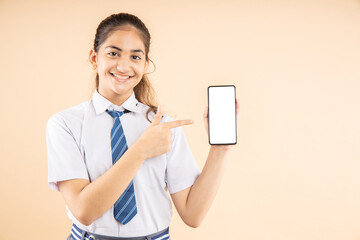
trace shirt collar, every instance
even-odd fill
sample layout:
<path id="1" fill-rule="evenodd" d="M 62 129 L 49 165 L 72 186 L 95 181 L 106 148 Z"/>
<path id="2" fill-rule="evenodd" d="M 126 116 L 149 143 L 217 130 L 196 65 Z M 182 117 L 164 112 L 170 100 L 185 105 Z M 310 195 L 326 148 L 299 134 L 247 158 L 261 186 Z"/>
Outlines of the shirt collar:
<path id="1" fill-rule="evenodd" d="M 142 112 L 142 108 L 141 108 L 139 103 L 135 96 L 135 92 L 132 92 L 131 96 L 120 106 L 118 106 L 114 104 L 100 94 L 95 89 L 92 99 L 93 104 L 97 115 L 104 112 L 108 109 L 110 110 L 123 111 L 126 109 L 132 112 L 138 112 L 138 113 Z"/>

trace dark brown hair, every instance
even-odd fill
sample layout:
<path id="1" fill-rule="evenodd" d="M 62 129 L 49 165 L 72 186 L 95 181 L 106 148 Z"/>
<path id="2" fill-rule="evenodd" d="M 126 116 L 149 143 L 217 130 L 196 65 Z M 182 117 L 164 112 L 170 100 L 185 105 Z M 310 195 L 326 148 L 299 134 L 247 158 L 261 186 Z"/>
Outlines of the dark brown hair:
<path id="1" fill-rule="evenodd" d="M 119 13 L 111 15 L 102 21 L 97 28 L 93 47 L 95 52 L 98 52 L 100 46 L 108 37 L 111 33 L 115 31 L 119 28 L 123 26 L 129 25 L 135 27 L 139 32 L 145 47 L 145 52 L 146 60 L 150 60 L 148 56 L 150 45 L 151 36 L 147 28 L 143 22 L 137 17 L 133 15 L 126 13 Z M 134 88 L 135 97 L 136 97 L 138 101 L 150 107 L 147 112 L 146 115 L 147 120 L 150 121 L 148 115 L 152 110 L 155 114 L 157 111 L 157 103 L 155 99 L 155 94 L 148 77 L 144 74 L 140 82 Z M 99 77 L 97 73 L 96 78 L 96 90 L 99 86 Z"/>

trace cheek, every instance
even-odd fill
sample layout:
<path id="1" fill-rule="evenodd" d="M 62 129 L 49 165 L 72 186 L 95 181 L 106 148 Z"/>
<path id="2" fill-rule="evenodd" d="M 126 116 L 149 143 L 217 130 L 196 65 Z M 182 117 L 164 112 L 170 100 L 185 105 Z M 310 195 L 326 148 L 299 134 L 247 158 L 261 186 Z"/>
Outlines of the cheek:
<path id="1" fill-rule="evenodd" d="M 111 67 L 112 68 L 115 64 L 116 66 L 116 62 L 111 61 L 102 59 L 99 59 L 98 64 L 98 70 L 100 74 L 100 71 L 103 75 L 103 72 L 109 71 Z"/>
<path id="2" fill-rule="evenodd" d="M 143 64 L 137 64 L 133 66 L 133 68 L 136 73 L 136 74 L 141 75 L 143 75 L 145 71 L 145 64 L 141 63 Z"/>

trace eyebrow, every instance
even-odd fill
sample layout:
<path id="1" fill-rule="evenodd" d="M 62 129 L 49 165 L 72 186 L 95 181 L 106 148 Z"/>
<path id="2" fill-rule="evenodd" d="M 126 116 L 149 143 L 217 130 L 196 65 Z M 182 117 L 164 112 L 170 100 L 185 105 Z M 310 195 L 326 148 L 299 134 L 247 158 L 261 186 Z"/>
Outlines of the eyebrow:
<path id="1" fill-rule="evenodd" d="M 122 49 L 112 45 L 110 46 L 105 47 L 108 48 L 113 48 L 121 52 L 122 51 L 124 51 Z M 140 49 L 134 49 L 130 51 L 136 53 L 138 52 L 143 54 L 144 55 L 145 55 L 143 51 Z"/>

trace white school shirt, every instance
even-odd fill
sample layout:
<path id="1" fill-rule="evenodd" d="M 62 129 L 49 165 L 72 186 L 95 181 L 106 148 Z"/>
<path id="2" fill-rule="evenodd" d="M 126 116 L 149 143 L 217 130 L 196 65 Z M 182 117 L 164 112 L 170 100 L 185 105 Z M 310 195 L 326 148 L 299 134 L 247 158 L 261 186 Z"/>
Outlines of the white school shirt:
<path id="1" fill-rule="evenodd" d="M 47 123 L 46 133 L 48 164 L 48 182 L 51 189 L 59 190 L 56 182 L 72 179 L 87 179 L 91 182 L 98 178 L 113 166 L 112 161 L 110 133 L 114 120 L 106 111 L 107 109 L 121 111 L 125 109 L 132 111 L 120 117 L 129 149 L 151 123 L 145 118 L 148 107 L 137 100 L 134 93 L 120 106 L 115 105 L 95 91 L 91 100 L 62 111 L 50 117 Z M 163 230 L 169 226 L 172 215 L 172 206 L 167 190 L 172 194 L 192 186 L 199 175 L 200 171 L 194 159 L 181 127 L 172 129 L 172 150 L 165 154 L 145 160 L 143 164 L 133 179 L 137 204 L 137 215 L 126 225 L 117 222 L 113 215 L 113 206 L 90 225 L 86 226 L 80 223 L 73 215 L 67 206 L 67 213 L 72 222 L 82 229 L 97 234 L 121 237 L 130 237 L 148 235 Z M 164 115 L 161 122 L 174 121 L 171 117 Z M 154 117 L 154 112 L 148 114 L 151 121 Z"/>

